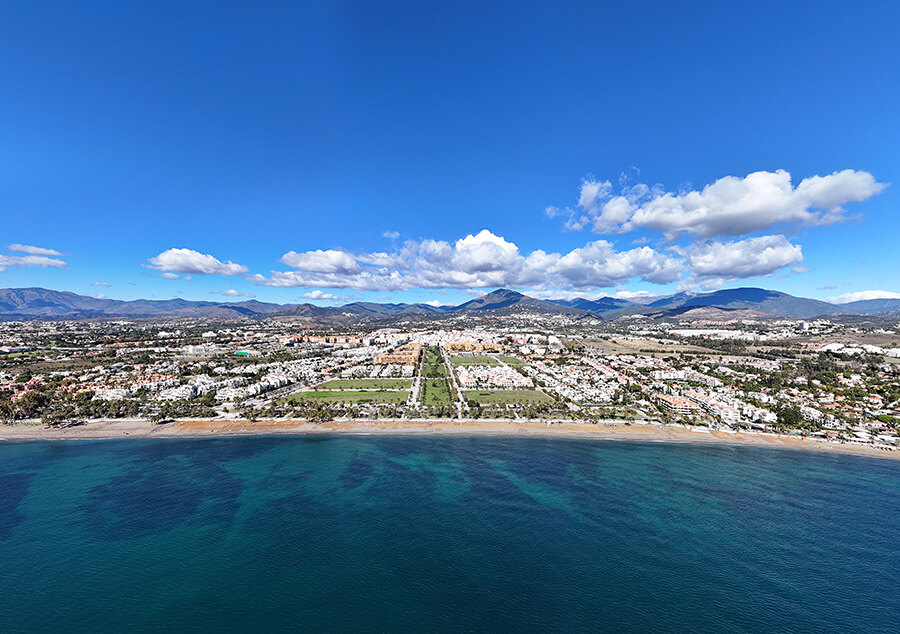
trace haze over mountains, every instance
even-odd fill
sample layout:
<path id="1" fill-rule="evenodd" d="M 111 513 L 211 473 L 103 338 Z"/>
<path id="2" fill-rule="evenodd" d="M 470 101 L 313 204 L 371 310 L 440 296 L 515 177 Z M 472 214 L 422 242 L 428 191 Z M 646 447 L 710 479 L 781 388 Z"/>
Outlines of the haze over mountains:
<path id="1" fill-rule="evenodd" d="M 726 289 L 704 294 L 680 293 L 643 305 L 616 298 L 556 300 L 540 300 L 512 290 L 500 289 L 456 306 L 437 306 L 418 304 L 356 302 L 336 307 L 323 307 L 307 303 L 283 305 L 252 300 L 235 302 L 192 301 L 181 299 L 128 301 L 99 298 L 40 288 L 0 289 L 0 320 L 123 318 L 164 318 L 187 317 L 222 319 L 267 316 L 289 316 L 306 317 L 312 320 L 370 321 L 400 316 L 439 316 L 444 314 L 477 313 L 516 314 L 524 312 L 598 317 L 609 319 L 635 314 L 643 314 L 652 317 L 703 316 L 711 311 L 745 311 L 762 317 L 807 318 L 832 315 L 864 315 L 900 311 L 900 299 L 863 300 L 844 304 L 833 304 L 813 299 L 797 297 L 782 292 L 755 288 Z"/>

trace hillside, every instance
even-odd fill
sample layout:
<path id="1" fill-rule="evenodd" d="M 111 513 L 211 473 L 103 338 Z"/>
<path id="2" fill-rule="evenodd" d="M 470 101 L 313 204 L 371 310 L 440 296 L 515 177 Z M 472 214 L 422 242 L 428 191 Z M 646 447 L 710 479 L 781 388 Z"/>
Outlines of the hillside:
<path id="1" fill-rule="evenodd" d="M 472 313 L 513 314 L 520 312 L 582 316 L 596 316 L 607 320 L 634 314 L 642 314 L 655 318 L 684 316 L 689 318 L 706 314 L 733 314 L 802 319 L 835 315 L 869 315 L 900 310 L 900 299 L 864 300 L 841 305 L 791 295 L 778 291 L 753 288 L 726 289 L 702 294 L 680 292 L 645 305 L 608 297 L 595 299 L 579 298 L 568 300 L 540 300 L 513 290 L 499 289 L 455 306 L 434 306 L 427 304 L 356 302 L 336 307 L 326 307 L 309 304 L 283 305 L 252 300 L 237 302 L 192 301 L 182 299 L 125 301 L 85 296 L 69 292 L 35 288 L 0 289 L 0 320 L 183 317 L 225 319 L 269 316 L 274 317 L 303 317 L 311 320 L 345 324 L 366 321 L 376 321 L 405 316 L 439 319 L 443 315 Z"/>

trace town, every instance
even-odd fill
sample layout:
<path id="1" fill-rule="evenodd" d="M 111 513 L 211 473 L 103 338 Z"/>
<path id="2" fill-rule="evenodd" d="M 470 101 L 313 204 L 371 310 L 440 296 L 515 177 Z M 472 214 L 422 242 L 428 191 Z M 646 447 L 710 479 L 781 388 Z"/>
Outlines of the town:
<path id="1" fill-rule="evenodd" d="M 384 328 L 318 327 L 299 321 L 270 319 L 227 323 L 193 319 L 153 321 L 33 321 L 0 323 L 0 424 L 21 426 L 74 427 L 96 419 L 148 419 L 161 426 L 185 419 L 254 421 L 278 419 L 307 421 L 408 419 L 539 421 L 549 426 L 564 420 L 588 425 L 641 423 L 682 426 L 697 430 L 793 435 L 893 449 L 900 448 L 900 336 L 896 327 L 861 327 L 820 319 L 684 323 L 629 319 L 606 322 L 525 313 L 487 319 L 456 317 L 429 323 L 396 323 Z"/>

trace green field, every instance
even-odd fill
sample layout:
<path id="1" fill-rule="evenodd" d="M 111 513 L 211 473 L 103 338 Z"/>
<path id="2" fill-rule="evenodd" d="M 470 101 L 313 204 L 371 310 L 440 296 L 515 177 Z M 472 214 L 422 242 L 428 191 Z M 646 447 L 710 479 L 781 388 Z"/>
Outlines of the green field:
<path id="1" fill-rule="evenodd" d="M 520 367 L 525 365 L 525 361 L 521 359 L 513 357 L 505 356 L 500 356 L 499 359 L 504 362 L 514 367 Z"/>
<path id="2" fill-rule="evenodd" d="M 422 376 L 430 378 L 441 378 L 447 376 L 447 371 L 445 366 L 442 362 L 437 364 L 431 364 L 423 366 Z"/>
<path id="3" fill-rule="evenodd" d="M 326 390 L 363 390 L 367 389 L 390 390 L 407 390 L 411 388 L 412 384 L 412 380 L 408 379 L 391 379 L 393 378 L 381 379 L 375 378 L 373 379 L 337 379 L 328 381 L 318 386 L 319 389 Z"/>
<path id="4" fill-rule="evenodd" d="M 421 401 L 425 406 L 434 406 L 438 407 L 451 404 L 451 395 L 447 379 L 423 379 Z"/>
<path id="5" fill-rule="evenodd" d="M 408 393 L 404 391 L 311 391 L 295 393 L 285 399 L 285 401 L 292 402 L 312 401 L 328 403 L 343 403 L 364 404 L 368 403 L 383 404 L 400 404 L 405 403 L 408 397 Z"/>
<path id="6" fill-rule="evenodd" d="M 464 393 L 466 400 L 473 400 L 481 404 L 512 404 L 541 403 L 552 402 L 553 399 L 541 392 L 534 390 L 505 390 L 487 391 L 471 390 Z"/>
<path id="7" fill-rule="evenodd" d="M 453 365 L 499 365 L 498 361 L 492 358 L 485 356 L 457 356 L 449 358 Z"/>

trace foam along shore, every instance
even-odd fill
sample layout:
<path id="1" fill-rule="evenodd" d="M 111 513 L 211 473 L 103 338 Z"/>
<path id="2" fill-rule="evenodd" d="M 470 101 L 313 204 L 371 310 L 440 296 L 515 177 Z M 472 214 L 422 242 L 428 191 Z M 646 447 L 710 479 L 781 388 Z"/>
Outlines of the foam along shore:
<path id="1" fill-rule="evenodd" d="M 900 449 L 859 443 L 830 441 L 824 439 L 758 432 L 726 432 L 697 427 L 604 421 L 597 424 L 569 421 L 556 422 L 509 420 L 431 420 L 423 419 L 401 420 L 335 420 L 322 423 L 313 423 L 303 420 L 269 420 L 215 419 L 211 420 L 187 419 L 161 424 L 142 419 L 92 420 L 74 427 L 62 428 L 45 427 L 37 423 L 0 426 L 0 441 L 79 439 L 206 437 L 237 435 L 303 434 L 388 434 L 497 435 L 584 438 L 654 442 L 725 444 L 811 450 L 824 452 L 886 457 L 900 459 Z"/>

